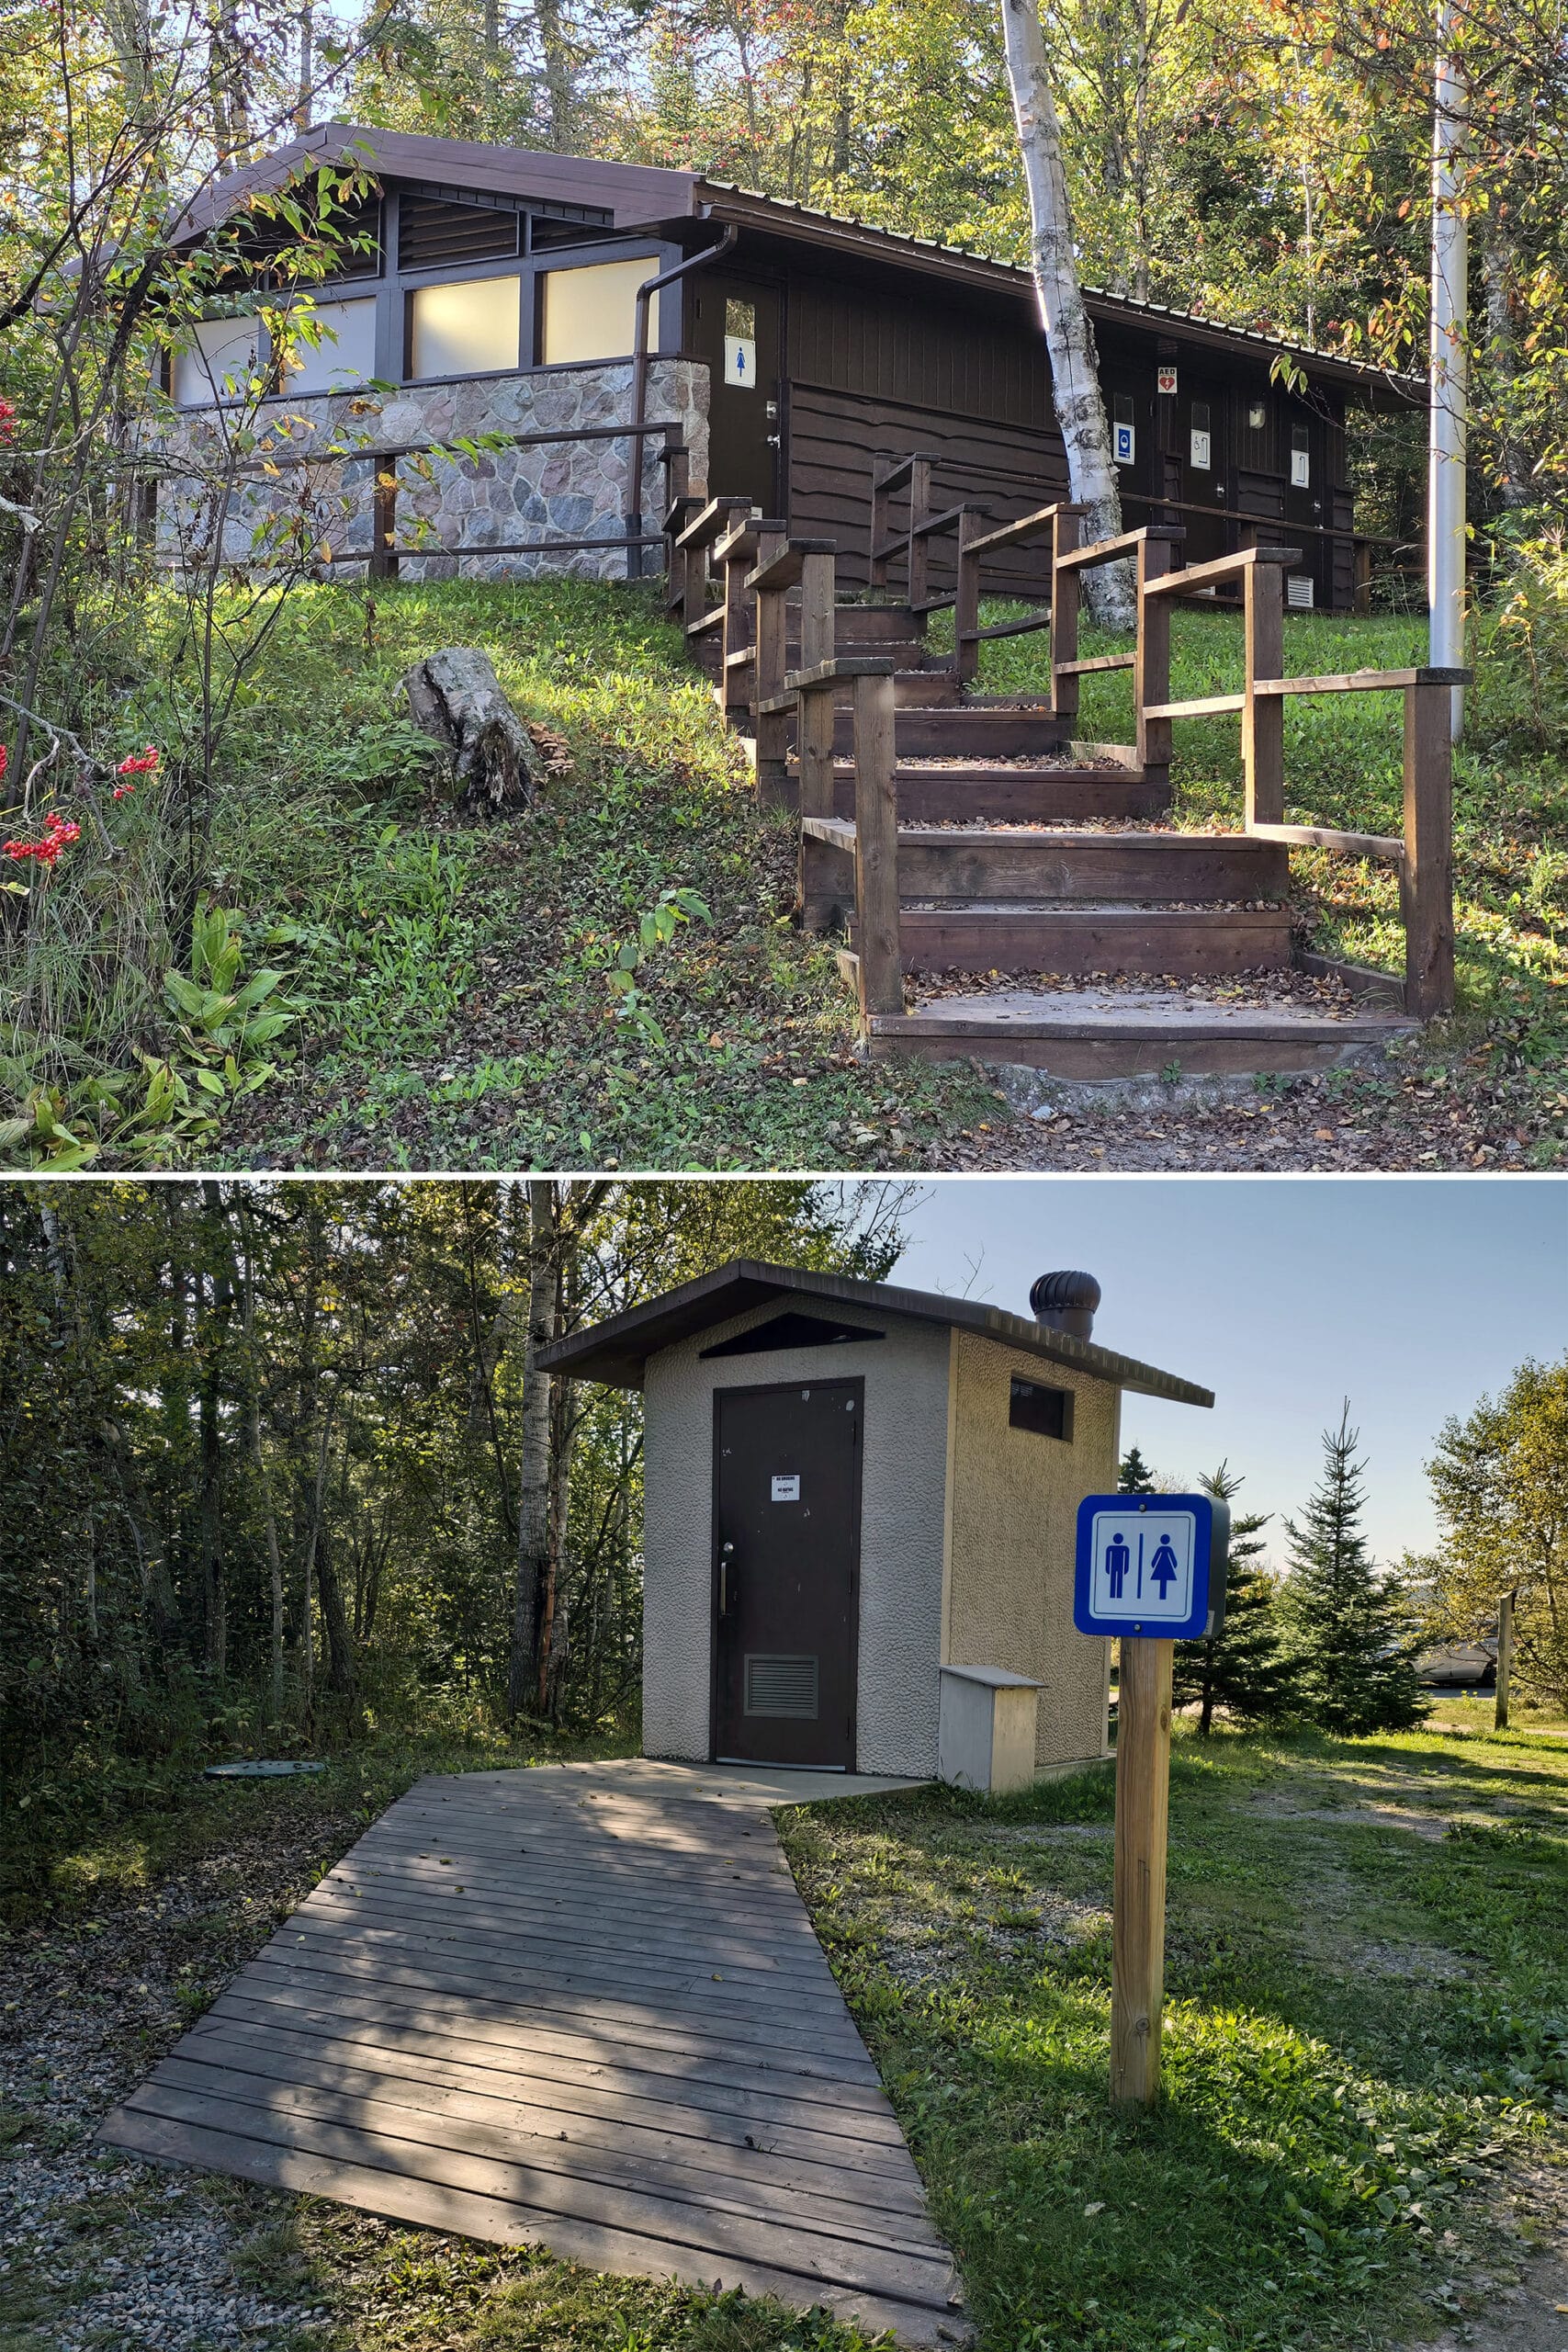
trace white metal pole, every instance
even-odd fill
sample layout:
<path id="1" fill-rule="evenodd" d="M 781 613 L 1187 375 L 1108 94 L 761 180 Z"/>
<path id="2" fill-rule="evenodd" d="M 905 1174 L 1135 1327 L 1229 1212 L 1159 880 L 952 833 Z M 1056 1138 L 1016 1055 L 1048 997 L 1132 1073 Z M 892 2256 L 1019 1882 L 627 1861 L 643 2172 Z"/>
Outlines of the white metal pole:
<path id="1" fill-rule="evenodd" d="M 1452 50 L 1459 12 L 1455 0 L 1438 0 L 1438 46 L 1435 73 L 1432 187 L 1427 543 L 1430 662 L 1434 667 L 1461 667 L 1465 659 L 1464 597 L 1466 556 L 1466 458 L 1468 368 L 1468 238 L 1461 187 L 1461 152 L 1468 126 L 1468 88 Z M 1457 742 L 1462 722 L 1462 689 L 1452 690 L 1451 732 Z"/>

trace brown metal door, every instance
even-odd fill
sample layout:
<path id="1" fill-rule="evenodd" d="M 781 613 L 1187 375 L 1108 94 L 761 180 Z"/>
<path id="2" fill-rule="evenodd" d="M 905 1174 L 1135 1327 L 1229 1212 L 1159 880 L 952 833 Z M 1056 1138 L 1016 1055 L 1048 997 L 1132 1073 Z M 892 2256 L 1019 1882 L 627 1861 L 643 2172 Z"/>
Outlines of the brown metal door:
<path id="1" fill-rule="evenodd" d="M 1287 595 L 1291 594 L 1291 582 L 1313 580 L 1314 601 L 1324 602 L 1324 538 L 1317 534 L 1325 523 L 1325 436 L 1320 421 L 1303 408 L 1296 407 L 1289 413 L 1284 431 L 1284 469 L 1286 473 L 1283 544 L 1300 546 L 1303 561 L 1287 576 Z M 1293 524 L 1301 528 L 1298 537 L 1289 526 Z"/>
<path id="2" fill-rule="evenodd" d="M 715 1397 L 715 1647 L 714 1753 L 719 1759 L 853 1770 L 856 1647 L 863 1382 L 852 1381 L 718 1391 Z"/>
<path id="3" fill-rule="evenodd" d="M 1183 561 L 1192 566 L 1228 553 L 1226 526 L 1220 515 L 1191 510 L 1222 506 L 1229 485 L 1225 469 L 1227 395 L 1224 386 L 1183 368 L 1178 382 L 1176 454 L 1185 510 L 1178 517 L 1187 533 Z"/>
<path id="4" fill-rule="evenodd" d="M 765 283 L 701 272 L 695 281 L 695 345 L 710 368 L 710 439 L 708 485 L 711 495 L 748 496 L 770 517 L 784 514 L 779 500 L 780 463 L 784 430 L 781 378 L 781 291 Z"/>

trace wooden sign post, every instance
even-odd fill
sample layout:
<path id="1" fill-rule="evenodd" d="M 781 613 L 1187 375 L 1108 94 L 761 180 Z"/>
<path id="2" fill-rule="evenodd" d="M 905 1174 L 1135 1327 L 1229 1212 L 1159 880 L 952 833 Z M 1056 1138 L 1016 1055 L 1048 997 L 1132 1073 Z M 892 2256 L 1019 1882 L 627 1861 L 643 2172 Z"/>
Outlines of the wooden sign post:
<path id="1" fill-rule="evenodd" d="M 1111 2076 L 1111 2104 L 1154 2106 L 1159 2087 L 1174 1641 L 1122 1636 L 1120 1656 L 1115 1802 Z"/>
<path id="2" fill-rule="evenodd" d="M 1516 1592 L 1510 1591 L 1501 1597 L 1499 1604 L 1495 1710 L 1495 1729 L 1502 1730 L 1509 1727 L 1510 1687 L 1514 1644 L 1514 1617 Z"/>
<path id="3" fill-rule="evenodd" d="M 1159 2091 L 1173 1668 L 1176 1640 L 1212 1637 L 1223 1626 L 1230 1519 L 1226 1504 L 1208 1496 L 1089 1496 L 1079 1505 L 1074 1617 L 1079 1632 L 1119 1636 L 1121 1643 L 1116 1763 L 1110 2097 L 1116 2107 L 1154 2107 Z"/>

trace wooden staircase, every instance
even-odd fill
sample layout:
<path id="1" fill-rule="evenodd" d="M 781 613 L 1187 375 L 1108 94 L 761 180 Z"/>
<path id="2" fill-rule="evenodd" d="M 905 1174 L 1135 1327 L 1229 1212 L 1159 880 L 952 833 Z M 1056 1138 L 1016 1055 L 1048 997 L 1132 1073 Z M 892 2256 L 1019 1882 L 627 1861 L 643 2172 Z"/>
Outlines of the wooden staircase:
<path id="1" fill-rule="evenodd" d="M 833 543 L 796 538 L 739 501 L 676 495 L 667 519 L 671 601 L 730 722 L 752 749 L 760 797 L 800 816 L 799 917 L 808 929 L 843 933 L 865 1052 L 1026 1063 L 1070 1079 L 1325 1069 L 1365 1055 L 1451 1005 L 1447 688 L 1461 673 L 1420 671 L 1295 681 L 1282 676 L 1285 550 L 1252 548 L 1199 568 L 1179 569 L 1182 531 L 1156 525 L 1083 548 L 1077 507 L 1059 503 L 996 531 L 971 507 L 930 511 L 930 460 L 907 458 L 873 472 L 872 601 L 836 599 Z M 1337 834 L 1283 823 L 1283 695 L 1294 691 L 1399 690 L 1406 700 L 1406 826 L 1404 839 Z M 1311 844 L 1400 861 L 1411 959 L 1406 981 L 1295 954 L 1289 899 L 1291 846 Z M 1243 825 L 1224 834 L 1182 831 L 1168 824 L 1171 722 L 1224 710 L 1242 718 L 1247 783 Z M 1169 613 L 1173 598 L 1222 585 L 1243 594 L 1247 690 L 1182 705 L 1169 700 Z M 1133 652 L 1084 662 L 1077 651 L 1081 581 L 1091 567 L 1117 560 L 1136 571 L 1138 623 Z M 989 551 L 1033 537 L 1048 543 L 1048 599 L 1036 616 L 986 629 L 979 621 L 982 567 Z M 979 645 L 987 637 L 1049 628 L 1051 692 L 1032 699 L 984 696 L 972 691 Z M 1132 672 L 1136 736 L 1133 745 L 1085 744 L 1075 736 L 1081 676 L 1099 669 Z M 937 656 L 927 646 L 928 614 L 953 606 L 956 651 Z M 950 585 L 932 592 L 933 541 L 953 536 Z M 908 492 L 908 528 L 888 532 L 889 500 Z M 886 586 L 889 562 L 902 560 L 908 579 L 901 601 Z"/>

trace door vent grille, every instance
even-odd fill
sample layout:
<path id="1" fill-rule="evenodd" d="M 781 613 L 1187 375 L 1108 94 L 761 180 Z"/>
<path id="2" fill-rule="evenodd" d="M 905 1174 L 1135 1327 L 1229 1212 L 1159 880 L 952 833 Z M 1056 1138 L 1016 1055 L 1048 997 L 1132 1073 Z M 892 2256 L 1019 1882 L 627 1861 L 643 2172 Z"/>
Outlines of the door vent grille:
<path id="1" fill-rule="evenodd" d="M 1296 609 L 1313 609 L 1314 605 L 1314 580 L 1310 576 L 1288 575 L 1286 582 L 1287 601 L 1289 607 Z"/>
<path id="2" fill-rule="evenodd" d="M 815 1721 L 818 1714 L 818 1661 L 816 1656 L 747 1654 L 744 1660 L 744 1713 L 749 1716 Z"/>

